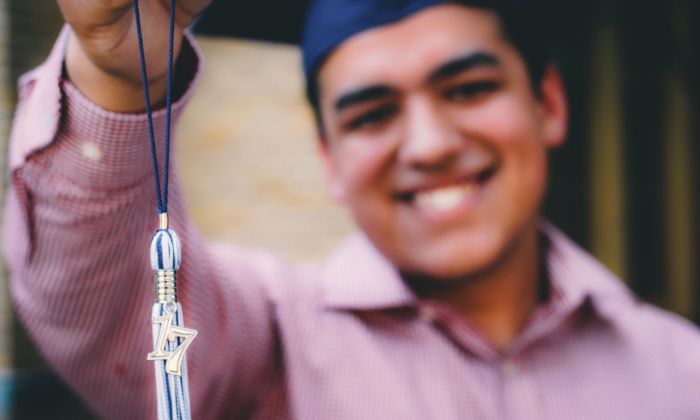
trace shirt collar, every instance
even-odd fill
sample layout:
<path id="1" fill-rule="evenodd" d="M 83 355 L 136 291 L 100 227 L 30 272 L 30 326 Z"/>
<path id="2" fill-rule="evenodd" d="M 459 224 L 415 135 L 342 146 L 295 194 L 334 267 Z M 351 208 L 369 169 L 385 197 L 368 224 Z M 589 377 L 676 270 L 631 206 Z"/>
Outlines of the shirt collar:
<path id="1" fill-rule="evenodd" d="M 396 269 L 374 246 L 364 234 L 356 231 L 326 261 L 323 268 L 324 305 L 329 308 L 351 310 L 379 310 L 418 305 L 418 299 L 411 289 L 407 286 Z M 546 241 L 546 265 L 550 290 L 550 300 L 548 304 L 553 312 L 563 314 L 576 310 L 588 300 L 592 302 L 597 313 L 608 320 L 612 320 L 634 301 L 634 297 L 624 285 L 610 272 L 556 228 L 544 221 L 539 227 Z"/>
<path id="2" fill-rule="evenodd" d="M 554 312 L 562 314 L 570 313 L 589 301 L 598 315 L 609 321 L 614 321 L 635 303 L 636 299 L 630 290 L 612 273 L 592 256 L 574 243 L 559 230 L 547 222 L 543 222 L 539 227 L 547 242 L 546 250 L 547 254 L 546 265 L 550 290 L 550 299 L 549 304 Z"/>
<path id="3" fill-rule="evenodd" d="M 323 271 L 324 302 L 327 307 L 338 309 L 361 310 L 376 310 L 416 305 L 417 301 L 416 296 L 404 282 L 395 267 L 378 251 L 364 234 L 356 232 L 343 242 L 324 264 Z"/>

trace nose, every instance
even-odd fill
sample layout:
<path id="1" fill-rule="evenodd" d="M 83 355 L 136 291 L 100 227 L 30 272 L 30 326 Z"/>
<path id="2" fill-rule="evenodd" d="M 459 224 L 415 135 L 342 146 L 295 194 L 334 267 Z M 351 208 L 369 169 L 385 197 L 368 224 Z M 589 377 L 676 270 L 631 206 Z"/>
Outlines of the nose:
<path id="1" fill-rule="evenodd" d="M 405 130 L 399 153 L 399 157 L 402 162 L 417 169 L 430 170 L 441 169 L 448 166 L 457 158 L 461 143 L 459 132 L 446 114 L 429 98 L 413 98 L 405 105 L 406 119 Z"/>

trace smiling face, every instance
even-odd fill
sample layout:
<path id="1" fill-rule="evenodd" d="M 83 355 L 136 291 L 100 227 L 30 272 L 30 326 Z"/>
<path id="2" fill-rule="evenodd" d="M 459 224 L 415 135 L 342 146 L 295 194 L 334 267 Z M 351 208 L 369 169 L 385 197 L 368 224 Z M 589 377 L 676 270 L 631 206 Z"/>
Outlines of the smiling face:
<path id="1" fill-rule="evenodd" d="M 443 5 L 428 8 L 394 24 L 363 32 L 342 43 L 328 58 L 319 74 L 320 105 L 325 137 L 322 147 L 334 196 L 348 206 L 355 220 L 382 253 L 402 271 L 439 280 L 473 277 L 500 264 L 534 227 L 546 184 L 546 149 L 562 142 L 566 125 L 566 105 L 559 78 L 552 68 L 545 75 L 538 95 L 534 95 L 523 58 L 504 37 L 497 16 L 485 10 L 456 5 Z"/>

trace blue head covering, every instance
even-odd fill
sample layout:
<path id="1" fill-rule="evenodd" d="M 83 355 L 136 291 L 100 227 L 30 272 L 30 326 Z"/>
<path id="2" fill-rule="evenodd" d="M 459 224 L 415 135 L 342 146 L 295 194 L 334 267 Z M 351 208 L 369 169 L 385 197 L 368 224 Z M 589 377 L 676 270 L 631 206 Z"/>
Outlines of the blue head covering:
<path id="1" fill-rule="evenodd" d="M 312 0 L 308 13 L 303 37 L 302 46 L 304 73 L 308 81 L 314 78 L 325 59 L 333 50 L 346 40 L 354 35 L 369 29 L 396 22 L 427 7 L 450 2 L 450 0 Z"/>

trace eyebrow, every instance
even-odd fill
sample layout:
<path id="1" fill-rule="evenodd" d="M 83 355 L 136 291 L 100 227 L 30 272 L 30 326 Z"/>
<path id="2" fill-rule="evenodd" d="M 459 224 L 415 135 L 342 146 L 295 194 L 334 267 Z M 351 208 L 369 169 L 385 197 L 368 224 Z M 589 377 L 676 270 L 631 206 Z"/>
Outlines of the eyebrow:
<path id="1" fill-rule="evenodd" d="M 429 83 L 434 84 L 462 73 L 478 67 L 499 67 L 501 64 L 498 58 L 493 54 L 482 51 L 477 51 L 450 61 L 443 65 L 431 73 L 428 79 Z"/>
<path id="2" fill-rule="evenodd" d="M 341 111 L 355 105 L 363 103 L 393 96 L 397 94 L 395 89 L 386 85 L 373 85 L 343 94 L 336 102 L 335 107 L 336 111 Z"/>
<path id="3" fill-rule="evenodd" d="M 438 82 L 449 78 L 477 67 L 496 67 L 500 66 L 500 61 L 495 55 L 482 51 L 477 51 L 452 60 L 442 65 L 430 74 L 428 78 L 429 83 L 434 84 Z M 399 94 L 394 87 L 378 84 L 357 89 L 344 94 L 335 102 L 335 109 L 339 112 L 356 105 L 376 100 L 388 98 Z"/>

